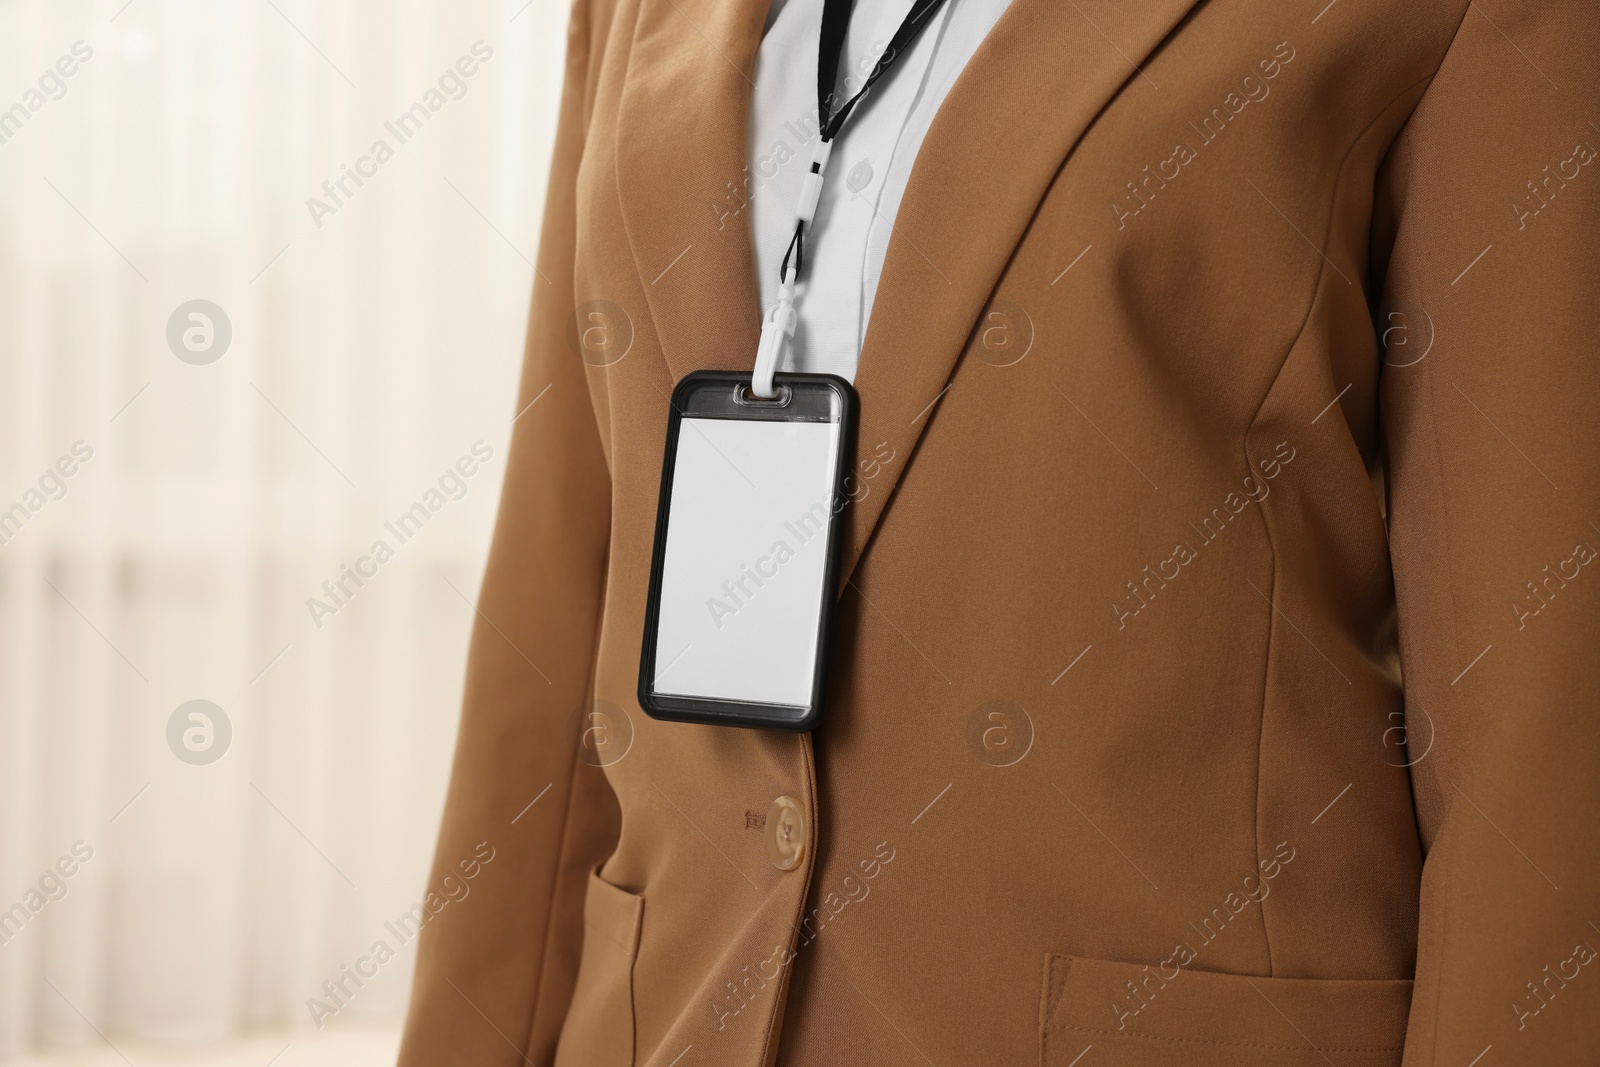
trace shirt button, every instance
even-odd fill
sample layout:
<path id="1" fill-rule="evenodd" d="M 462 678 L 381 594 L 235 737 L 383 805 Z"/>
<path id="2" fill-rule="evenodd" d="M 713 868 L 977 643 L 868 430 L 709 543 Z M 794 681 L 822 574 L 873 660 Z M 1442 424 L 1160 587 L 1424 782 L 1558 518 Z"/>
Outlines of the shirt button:
<path id="1" fill-rule="evenodd" d="M 767 815 L 765 827 L 769 859 L 777 869 L 786 871 L 796 868 L 804 859 L 806 847 L 805 819 L 803 811 L 797 801 L 787 796 L 779 796 L 772 804 Z"/>
<path id="2" fill-rule="evenodd" d="M 869 159 L 863 158 L 851 167 L 846 175 L 846 186 L 853 195 L 861 195 L 871 183 L 875 172 Z"/>

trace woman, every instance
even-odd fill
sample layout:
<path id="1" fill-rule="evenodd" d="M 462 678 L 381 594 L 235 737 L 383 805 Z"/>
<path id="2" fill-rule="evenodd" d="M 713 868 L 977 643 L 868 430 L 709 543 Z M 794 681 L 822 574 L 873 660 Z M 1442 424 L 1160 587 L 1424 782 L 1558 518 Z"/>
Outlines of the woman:
<path id="1" fill-rule="evenodd" d="M 1595 424 L 1600 113 L 1596 9 L 1572 0 L 1274 3 L 1257 0 L 858 2 L 822 101 L 839 4 L 796 0 L 578 0 L 506 490 L 482 597 L 436 874 L 487 840 L 498 854 L 467 906 L 443 911 L 424 936 L 401 1063 L 580 1064 L 1542 1064 L 1587 1062 L 1600 1042 L 1596 825 L 1600 503 Z M 793 301 L 800 322 L 777 367 L 851 378 L 860 408 L 822 726 L 810 735 L 654 720 L 635 694 L 673 383 L 699 369 L 751 372 L 820 129 L 885 59 L 891 64 L 835 136 Z M 921 20 L 905 47 L 887 47 L 909 9 Z"/>

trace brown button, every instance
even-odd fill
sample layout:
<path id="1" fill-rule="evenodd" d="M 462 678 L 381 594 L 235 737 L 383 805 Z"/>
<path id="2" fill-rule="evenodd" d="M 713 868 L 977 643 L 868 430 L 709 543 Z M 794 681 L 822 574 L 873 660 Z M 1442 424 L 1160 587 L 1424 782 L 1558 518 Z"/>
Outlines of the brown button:
<path id="1" fill-rule="evenodd" d="M 806 835 L 804 813 L 797 801 L 787 796 L 780 796 L 772 803 L 767 815 L 765 827 L 769 858 L 777 869 L 786 871 L 796 868 L 804 859 L 806 846 Z"/>

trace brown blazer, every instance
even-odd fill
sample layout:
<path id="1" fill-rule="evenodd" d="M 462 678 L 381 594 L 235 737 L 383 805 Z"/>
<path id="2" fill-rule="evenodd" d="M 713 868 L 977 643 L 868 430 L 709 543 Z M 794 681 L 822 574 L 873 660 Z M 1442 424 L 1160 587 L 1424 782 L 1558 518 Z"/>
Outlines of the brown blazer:
<path id="1" fill-rule="evenodd" d="M 757 0 L 577 0 L 508 479 L 474 633 L 461 732 L 432 885 L 489 842 L 496 857 L 424 931 L 402 1065 L 1010 1064 L 1423 1065 L 1594 1064 L 1600 1056 L 1600 429 L 1600 240 L 1600 11 L 1591 0 L 1140 0 L 1016 0 L 955 86 L 930 130 L 905 194 L 859 365 L 861 427 L 826 721 L 810 736 L 652 722 L 634 692 L 669 389 L 688 371 L 751 367 L 760 322 L 746 198 L 761 180 L 744 172 L 749 79 L 767 5 Z"/>

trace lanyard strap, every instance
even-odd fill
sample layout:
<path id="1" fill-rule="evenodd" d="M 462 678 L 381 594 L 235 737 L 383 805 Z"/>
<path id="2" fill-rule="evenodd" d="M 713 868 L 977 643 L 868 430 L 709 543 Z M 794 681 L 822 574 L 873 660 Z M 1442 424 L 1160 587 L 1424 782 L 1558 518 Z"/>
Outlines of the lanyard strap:
<path id="1" fill-rule="evenodd" d="M 813 221 L 820 198 L 825 168 L 836 136 L 840 133 L 859 101 L 908 49 L 945 0 L 916 0 L 858 91 L 840 103 L 834 88 L 849 26 L 854 0 L 824 0 L 819 42 L 818 77 L 818 118 L 820 133 L 797 205 L 795 231 L 779 269 L 778 303 L 763 325 L 751 388 L 756 397 L 774 397 L 773 376 L 798 322 L 794 308 L 795 288 L 803 264 L 805 229 Z"/>
<path id="2" fill-rule="evenodd" d="M 838 134 L 856 103 L 905 51 L 942 4 L 944 0 L 916 0 L 860 89 L 830 115 L 829 103 L 837 98 L 834 88 L 854 0 L 825 0 L 819 45 L 818 80 L 819 114 L 823 140 L 830 141 Z"/>

